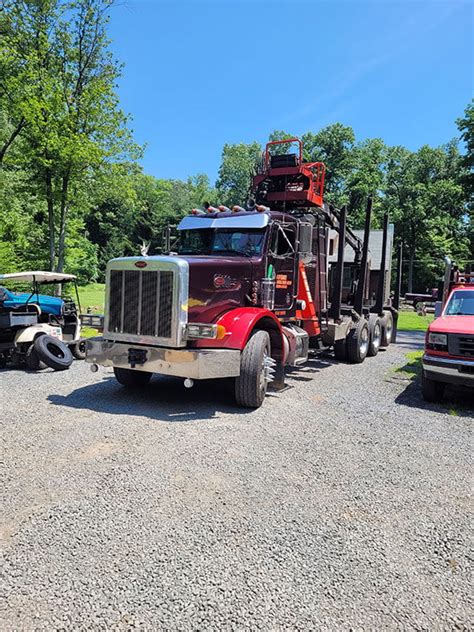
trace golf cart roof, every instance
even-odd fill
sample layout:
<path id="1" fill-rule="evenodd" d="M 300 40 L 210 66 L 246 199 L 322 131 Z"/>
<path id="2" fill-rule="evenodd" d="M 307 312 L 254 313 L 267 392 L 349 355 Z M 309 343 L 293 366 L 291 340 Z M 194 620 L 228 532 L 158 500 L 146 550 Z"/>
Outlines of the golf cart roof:
<path id="1" fill-rule="evenodd" d="M 74 280 L 78 277 L 74 276 L 76 275 L 45 271 L 28 271 L 24 272 L 4 274 L 0 274 L 0 283 L 3 281 L 16 281 L 44 283 L 60 283 Z"/>

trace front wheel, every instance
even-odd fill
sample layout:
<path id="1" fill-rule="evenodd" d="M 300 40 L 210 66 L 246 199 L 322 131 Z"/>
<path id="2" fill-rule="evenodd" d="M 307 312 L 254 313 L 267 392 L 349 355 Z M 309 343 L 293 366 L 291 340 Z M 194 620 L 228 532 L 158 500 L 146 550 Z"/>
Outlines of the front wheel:
<path id="1" fill-rule="evenodd" d="M 86 340 L 83 339 L 78 342 L 70 347 L 72 354 L 76 359 L 80 360 L 85 359 L 86 353 Z"/>
<path id="2" fill-rule="evenodd" d="M 433 380 L 426 377 L 422 374 L 421 382 L 422 394 L 424 400 L 428 402 L 438 402 L 442 401 L 444 393 L 445 387 L 445 383 Z"/>
<path id="3" fill-rule="evenodd" d="M 119 383 L 127 387 L 137 387 L 146 385 L 151 379 L 152 373 L 148 372 L 141 371 L 114 367 L 114 373 L 116 378 Z"/>
<path id="4" fill-rule="evenodd" d="M 235 397 L 238 405 L 249 408 L 257 408 L 261 406 L 264 400 L 267 390 L 268 381 L 270 381 L 271 368 L 273 363 L 270 354 L 270 339 L 269 334 L 265 331 L 257 331 L 248 341 L 241 355 L 240 372 L 240 376 L 235 379 Z"/>
<path id="5" fill-rule="evenodd" d="M 46 365 L 41 361 L 35 348 L 33 343 L 31 344 L 28 349 L 25 356 L 26 365 L 28 369 L 32 371 L 36 371 L 40 369 L 44 369 Z"/>

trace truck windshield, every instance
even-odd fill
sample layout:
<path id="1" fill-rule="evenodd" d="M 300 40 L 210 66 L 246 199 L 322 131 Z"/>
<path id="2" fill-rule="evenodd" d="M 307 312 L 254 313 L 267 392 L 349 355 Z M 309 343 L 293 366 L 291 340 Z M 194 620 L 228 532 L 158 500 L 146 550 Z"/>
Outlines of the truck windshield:
<path id="1" fill-rule="evenodd" d="M 262 254 L 265 232 L 266 231 L 258 229 L 194 229 L 180 231 L 180 236 L 178 248 L 178 254 L 187 255 L 236 255 L 253 256 Z"/>
<path id="2" fill-rule="evenodd" d="M 453 293 L 447 305 L 444 315 L 463 315 L 474 316 L 474 291 L 470 290 L 455 290 Z"/>

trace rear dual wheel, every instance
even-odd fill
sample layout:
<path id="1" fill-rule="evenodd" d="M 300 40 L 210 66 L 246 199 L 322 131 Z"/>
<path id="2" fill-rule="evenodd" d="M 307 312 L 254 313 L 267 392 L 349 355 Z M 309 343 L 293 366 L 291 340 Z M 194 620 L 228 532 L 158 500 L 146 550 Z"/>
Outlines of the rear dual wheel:
<path id="1" fill-rule="evenodd" d="M 370 314 L 368 322 L 369 330 L 369 346 L 367 356 L 372 357 L 377 355 L 381 345 L 382 333 L 382 324 L 377 314 Z"/>
<path id="2" fill-rule="evenodd" d="M 382 334 L 381 335 L 381 347 L 388 347 L 391 343 L 393 339 L 394 331 L 394 321 L 392 313 L 389 311 L 384 311 L 383 317 L 381 319 Z"/>
<path id="3" fill-rule="evenodd" d="M 370 339 L 369 326 L 367 321 L 363 317 L 348 332 L 346 345 L 347 349 L 347 357 L 350 363 L 354 363 L 355 364 L 363 362 L 367 356 L 369 349 Z"/>

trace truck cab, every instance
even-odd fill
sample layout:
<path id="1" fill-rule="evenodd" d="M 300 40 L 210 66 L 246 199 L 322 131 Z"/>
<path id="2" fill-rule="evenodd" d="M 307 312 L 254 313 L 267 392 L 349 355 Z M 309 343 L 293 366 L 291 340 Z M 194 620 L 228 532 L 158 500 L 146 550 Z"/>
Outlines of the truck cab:
<path id="1" fill-rule="evenodd" d="M 426 334 L 424 355 L 422 361 L 422 393 L 425 400 L 431 402 L 442 400 L 446 384 L 474 387 L 474 275 L 468 274 L 463 275 L 456 270 L 448 270 L 448 280 L 443 294 L 444 300 L 440 307 L 441 313 L 430 325 Z M 450 261 L 447 266 L 452 267 Z"/>

